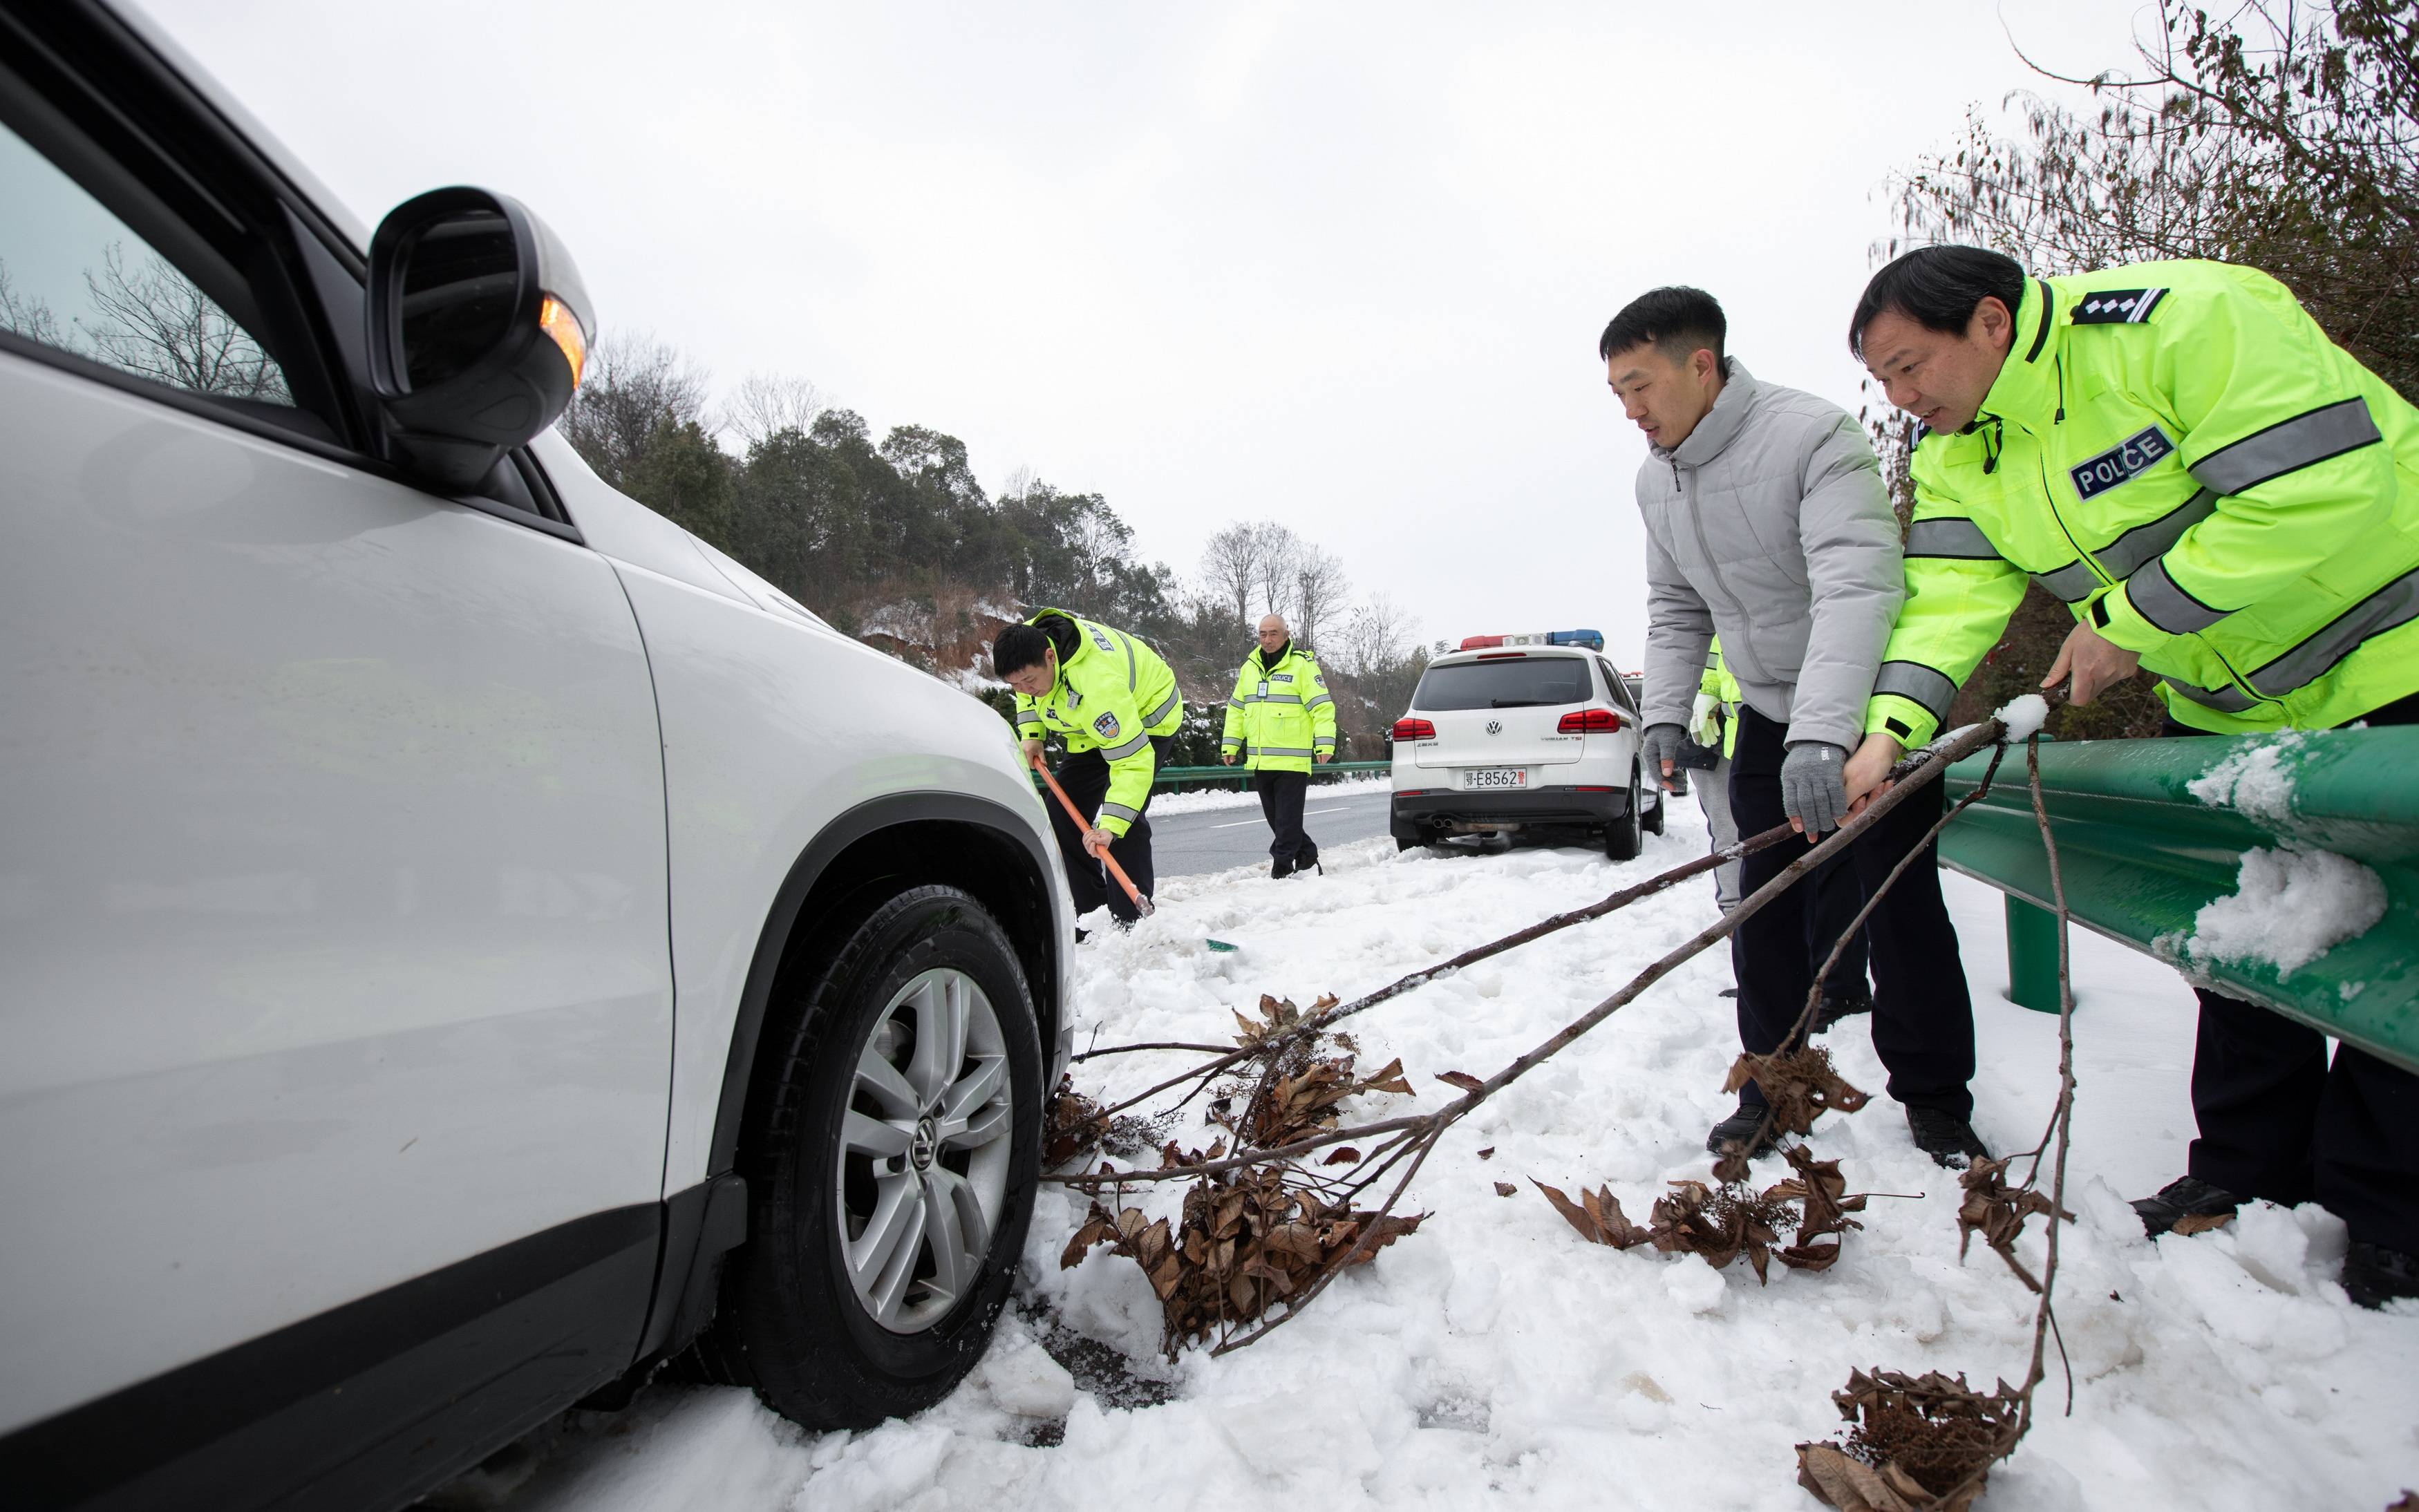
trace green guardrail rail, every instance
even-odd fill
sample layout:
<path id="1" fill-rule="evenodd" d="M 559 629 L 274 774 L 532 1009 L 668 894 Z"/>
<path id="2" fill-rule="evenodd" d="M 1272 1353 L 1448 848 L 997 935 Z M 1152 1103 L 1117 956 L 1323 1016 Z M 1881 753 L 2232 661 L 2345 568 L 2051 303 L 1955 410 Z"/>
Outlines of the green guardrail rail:
<path id="1" fill-rule="evenodd" d="M 1220 764 L 1202 766 L 1164 766 L 1158 769 L 1153 787 L 1179 788 L 1186 784 L 1232 784 L 1238 787 L 1248 786 L 1252 774 L 1243 767 Z M 1391 763 L 1387 761 L 1365 761 L 1362 762 L 1333 762 L 1316 765 L 1313 770 L 1314 779 L 1323 775 L 1354 776 L 1391 771 Z"/>
<path id="2" fill-rule="evenodd" d="M 2244 854 L 2262 847 L 2331 851 L 2366 866 L 2384 885 L 2387 910 L 2376 925 L 2288 972 L 2266 961 L 2193 961 L 2187 974 L 2230 995 L 2256 1002 L 2419 1072 L 2419 727 L 2273 736 L 2101 741 L 2041 746 L 2043 802 L 2052 822 L 2072 918 L 2114 940 L 2172 960 L 2204 905 L 2237 893 Z M 2011 748 L 1990 793 L 1942 833 L 1941 862 L 2008 893 L 2011 995 L 2027 1006 L 2056 1009 L 2055 930 L 2046 855 L 2034 813 L 2021 748 Z M 2214 805 L 2194 795 L 2189 787 L 2230 761 L 2253 765 L 2252 793 L 2273 799 L 2289 782 L 2289 800 Z M 1987 752 L 1951 766 L 1945 782 L 1951 800 L 1973 791 L 1988 761 Z"/>

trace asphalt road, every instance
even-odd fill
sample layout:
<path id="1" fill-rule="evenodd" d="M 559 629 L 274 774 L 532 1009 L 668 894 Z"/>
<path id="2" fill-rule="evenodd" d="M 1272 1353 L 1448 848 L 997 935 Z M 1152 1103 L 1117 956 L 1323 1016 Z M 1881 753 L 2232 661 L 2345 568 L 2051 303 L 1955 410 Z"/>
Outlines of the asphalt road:
<path id="1" fill-rule="evenodd" d="M 1170 816 L 1151 815 L 1153 858 L 1158 876 L 1174 877 L 1269 863 L 1271 832 L 1256 805 L 1214 809 Z M 1390 795 L 1384 791 L 1322 799 L 1318 787 L 1311 788 L 1304 812 L 1305 827 L 1315 842 L 1323 848 L 1386 834 Z"/>

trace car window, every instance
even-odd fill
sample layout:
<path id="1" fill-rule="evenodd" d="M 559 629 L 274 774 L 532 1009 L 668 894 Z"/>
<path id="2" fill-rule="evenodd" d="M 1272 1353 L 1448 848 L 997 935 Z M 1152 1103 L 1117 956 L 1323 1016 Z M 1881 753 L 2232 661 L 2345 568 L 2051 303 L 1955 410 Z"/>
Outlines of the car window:
<path id="1" fill-rule="evenodd" d="M 1597 657 L 1596 664 L 1603 676 L 1610 702 L 1634 714 L 1638 713 L 1638 704 L 1628 682 L 1605 658 Z"/>
<path id="2" fill-rule="evenodd" d="M 91 360 L 131 376 L 194 393 L 288 408 L 295 403 L 284 371 L 261 342 L 204 289 L 14 131 L 0 125 L 0 203 L 10 208 L 0 223 L 0 331 Z"/>
<path id="3" fill-rule="evenodd" d="M 1424 673 L 1411 699 L 1414 710 L 1441 711 L 1590 702 L 1594 696 L 1584 659 L 1574 656 L 1525 656 L 1517 658 L 1431 666 Z"/>

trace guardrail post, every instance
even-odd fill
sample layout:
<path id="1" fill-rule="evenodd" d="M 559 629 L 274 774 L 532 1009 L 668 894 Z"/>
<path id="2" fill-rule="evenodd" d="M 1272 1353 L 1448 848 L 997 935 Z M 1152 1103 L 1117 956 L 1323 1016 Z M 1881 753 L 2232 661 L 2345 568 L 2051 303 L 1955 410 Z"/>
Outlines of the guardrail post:
<path id="1" fill-rule="evenodd" d="M 2004 896 L 2010 999 L 2021 1007 L 2052 1013 L 2061 1011 L 2057 976 L 2057 926 L 2056 914 L 2010 893 Z"/>

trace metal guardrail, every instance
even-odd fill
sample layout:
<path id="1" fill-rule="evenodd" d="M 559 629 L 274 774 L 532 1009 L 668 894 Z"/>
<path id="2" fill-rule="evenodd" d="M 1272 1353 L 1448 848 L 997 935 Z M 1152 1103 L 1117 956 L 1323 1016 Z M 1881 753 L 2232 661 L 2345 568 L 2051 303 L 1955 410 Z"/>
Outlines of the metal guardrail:
<path id="1" fill-rule="evenodd" d="M 1179 788 L 1185 784 L 1207 785 L 1233 784 L 1239 788 L 1249 784 L 1251 774 L 1245 767 L 1220 764 L 1202 766 L 1165 766 L 1158 768 L 1153 787 Z M 1391 762 L 1386 761 L 1320 763 L 1313 767 L 1314 781 L 1322 775 L 1358 775 L 1391 771 Z"/>
<path id="2" fill-rule="evenodd" d="M 2201 907 L 2237 892 L 2243 855 L 2263 846 L 2332 851 L 2367 866 L 2384 884 L 2387 912 L 2373 927 L 2288 973 L 2268 962 L 2196 962 L 2187 974 L 2232 995 L 2256 1002 L 2419 1072 L 2419 727 L 2273 736 L 2103 741 L 2041 747 L 2043 798 L 2057 843 L 2071 915 L 2074 921 L 2126 945 L 2174 960 L 2176 940 L 2189 933 Z M 2011 975 L 2018 1001 L 2055 1009 L 2055 930 L 2033 912 L 2052 904 L 2047 864 L 2019 750 L 2011 748 L 1990 795 L 1967 810 L 1941 837 L 1941 862 L 2009 894 Z M 2275 775 L 2291 783 L 2289 804 L 2276 813 L 2205 804 L 2188 789 L 2229 758 L 2265 748 Z M 1945 778 L 1951 800 L 1974 789 L 1988 760 L 1985 754 L 1957 764 Z"/>

